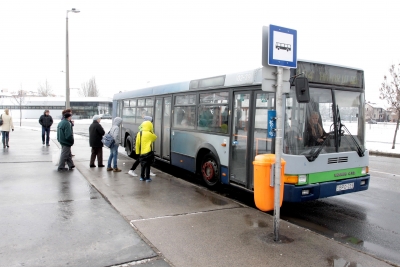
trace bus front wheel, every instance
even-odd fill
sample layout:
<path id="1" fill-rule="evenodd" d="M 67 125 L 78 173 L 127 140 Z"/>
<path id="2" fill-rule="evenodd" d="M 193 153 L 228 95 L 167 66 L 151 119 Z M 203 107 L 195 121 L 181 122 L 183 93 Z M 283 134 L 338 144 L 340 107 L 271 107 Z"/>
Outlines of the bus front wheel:
<path id="1" fill-rule="evenodd" d="M 204 157 L 201 164 L 201 174 L 204 181 L 208 187 L 213 187 L 218 185 L 219 183 L 219 168 L 217 160 L 215 158 L 212 153 L 207 153 Z"/>

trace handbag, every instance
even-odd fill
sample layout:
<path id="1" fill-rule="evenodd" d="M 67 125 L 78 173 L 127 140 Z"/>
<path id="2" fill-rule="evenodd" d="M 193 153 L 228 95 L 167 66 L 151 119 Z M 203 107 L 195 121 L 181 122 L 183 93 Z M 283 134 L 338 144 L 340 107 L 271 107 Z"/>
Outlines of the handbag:
<path id="1" fill-rule="evenodd" d="M 2 114 L 0 117 L 0 126 L 3 125 Z"/>
<path id="2" fill-rule="evenodd" d="M 142 131 L 140 131 L 140 135 L 139 152 L 139 161 L 146 161 L 151 163 L 151 164 L 155 163 L 155 157 L 153 149 L 151 144 L 151 151 L 145 154 L 141 154 L 141 147 L 142 135 Z"/>
<path id="3" fill-rule="evenodd" d="M 105 147 L 106 146 L 108 148 L 112 148 L 115 143 L 115 141 L 113 137 L 110 133 L 110 131 L 102 137 L 102 140 L 101 140 Z"/>

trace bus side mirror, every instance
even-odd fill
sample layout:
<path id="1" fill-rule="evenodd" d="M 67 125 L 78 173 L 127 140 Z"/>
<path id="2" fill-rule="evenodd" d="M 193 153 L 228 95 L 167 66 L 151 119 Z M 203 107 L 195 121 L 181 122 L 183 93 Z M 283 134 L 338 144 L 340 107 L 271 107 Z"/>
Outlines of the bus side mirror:
<path id="1" fill-rule="evenodd" d="M 308 103 L 310 102 L 310 98 L 309 89 L 308 79 L 304 77 L 297 77 L 295 80 L 295 86 L 297 101 L 299 103 Z"/>

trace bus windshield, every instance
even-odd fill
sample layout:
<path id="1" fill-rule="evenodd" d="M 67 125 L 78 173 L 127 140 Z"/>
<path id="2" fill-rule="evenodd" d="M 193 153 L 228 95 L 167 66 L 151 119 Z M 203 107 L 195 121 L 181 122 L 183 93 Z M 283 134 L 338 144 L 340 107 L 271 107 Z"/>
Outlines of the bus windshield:
<path id="1" fill-rule="evenodd" d="M 285 154 L 300 155 L 304 155 L 308 157 L 312 155 L 350 151 L 364 150 L 364 126 L 363 121 L 364 113 L 361 103 L 363 103 L 364 95 L 360 92 L 315 88 L 310 88 L 310 97 L 311 99 L 309 103 L 297 103 L 294 90 L 292 90 L 286 100 L 285 137 L 284 150 Z"/>

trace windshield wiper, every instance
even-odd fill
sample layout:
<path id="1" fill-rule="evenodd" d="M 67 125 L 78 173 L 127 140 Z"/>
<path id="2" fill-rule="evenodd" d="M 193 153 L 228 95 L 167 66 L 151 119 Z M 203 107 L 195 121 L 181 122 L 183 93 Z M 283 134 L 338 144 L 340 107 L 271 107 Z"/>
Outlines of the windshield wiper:
<path id="1" fill-rule="evenodd" d="M 365 156 L 364 155 L 365 150 L 363 150 L 354 137 L 350 132 L 345 125 L 340 123 L 339 133 L 340 135 L 344 135 L 344 132 L 345 132 L 351 137 L 351 139 L 355 145 L 357 150 L 357 154 L 361 157 Z M 342 132 L 342 127 L 344 130 L 346 131 L 343 131 Z"/>
<path id="2" fill-rule="evenodd" d="M 361 157 L 365 156 L 364 155 L 365 149 L 364 151 L 347 128 L 344 124 L 343 125 L 340 118 L 340 114 L 338 104 L 337 106 L 337 146 L 339 149 L 341 141 L 341 136 L 344 136 L 344 132 L 345 132 L 351 137 L 351 139 L 355 145 L 357 150 L 357 154 Z M 342 128 L 345 130 L 345 131 L 342 130 Z"/>
<path id="3" fill-rule="evenodd" d="M 306 157 L 310 163 L 311 162 L 314 161 L 319 155 L 325 145 L 325 142 L 326 144 L 327 140 L 330 140 L 330 136 L 335 134 L 334 133 L 333 131 L 331 132 L 328 133 L 328 134 L 321 145 L 319 145 L 317 149 L 317 147 L 314 147 Z"/>

